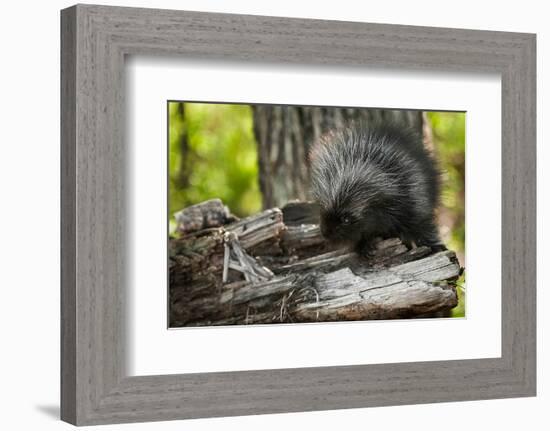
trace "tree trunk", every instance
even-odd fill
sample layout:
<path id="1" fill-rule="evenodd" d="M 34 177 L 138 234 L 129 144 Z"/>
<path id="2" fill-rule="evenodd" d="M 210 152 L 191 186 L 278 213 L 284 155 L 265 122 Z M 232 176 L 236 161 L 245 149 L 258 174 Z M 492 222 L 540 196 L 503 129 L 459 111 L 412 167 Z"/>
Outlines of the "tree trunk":
<path id="1" fill-rule="evenodd" d="M 431 132 L 421 111 L 387 110 L 356 108 L 312 107 L 287 106 L 253 105 L 254 130 L 258 146 L 259 176 L 260 189 L 262 193 L 264 209 L 282 205 L 293 200 L 309 200 L 309 166 L 307 158 L 310 147 L 321 135 L 329 130 L 341 127 L 353 120 L 390 120 L 403 123 L 415 129 L 424 137 L 425 141 L 430 139 Z"/>
<path id="2" fill-rule="evenodd" d="M 190 167 L 189 156 L 189 148 L 186 129 L 180 135 L 178 139 L 179 140 L 180 162 L 176 172 L 173 179 L 176 186 L 180 189 L 187 187 L 189 184 Z M 177 107 L 177 112 L 181 122 L 185 125 L 185 107 L 183 102 L 178 102 Z"/>

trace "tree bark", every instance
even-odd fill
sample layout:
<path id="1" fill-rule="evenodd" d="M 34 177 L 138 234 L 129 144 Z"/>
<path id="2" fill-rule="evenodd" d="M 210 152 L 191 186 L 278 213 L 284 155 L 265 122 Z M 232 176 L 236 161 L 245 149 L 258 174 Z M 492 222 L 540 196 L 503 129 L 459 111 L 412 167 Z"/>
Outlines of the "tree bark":
<path id="1" fill-rule="evenodd" d="M 189 177 L 190 173 L 189 164 L 189 154 L 190 154 L 186 128 L 180 133 L 178 140 L 180 155 L 180 162 L 175 175 L 174 178 L 175 185 L 180 189 L 187 187 L 189 184 Z M 183 102 L 178 102 L 177 107 L 177 112 L 181 122 L 186 127 L 185 122 L 185 107 Z"/>

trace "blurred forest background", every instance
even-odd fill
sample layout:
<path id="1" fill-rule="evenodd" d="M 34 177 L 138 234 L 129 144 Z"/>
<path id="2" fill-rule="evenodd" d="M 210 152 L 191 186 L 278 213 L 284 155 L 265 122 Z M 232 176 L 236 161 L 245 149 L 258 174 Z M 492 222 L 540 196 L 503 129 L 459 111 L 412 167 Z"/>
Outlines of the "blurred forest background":
<path id="1" fill-rule="evenodd" d="M 170 233 L 176 225 L 172 215 L 182 208 L 213 198 L 219 198 L 239 217 L 250 215 L 264 208 L 282 205 L 291 199 L 308 199 L 306 155 L 312 141 L 327 129 L 337 126 L 350 119 L 394 116 L 400 121 L 405 121 L 423 133 L 425 142 L 439 161 L 443 176 L 442 200 L 438 215 L 438 220 L 441 236 L 447 247 L 455 251 L 462 266 L 464 266 L 465 230 L 465 112 L 382 111 L 365 109 L 290 107 L 204 103 L 169 102 L 169 195 Z M 465 313 L 464 289 L 459 288 L 459 304 L 452 312 L 452 317 L 463 317 Z M 464 275 L 458 285 L 464 286 Z"/>

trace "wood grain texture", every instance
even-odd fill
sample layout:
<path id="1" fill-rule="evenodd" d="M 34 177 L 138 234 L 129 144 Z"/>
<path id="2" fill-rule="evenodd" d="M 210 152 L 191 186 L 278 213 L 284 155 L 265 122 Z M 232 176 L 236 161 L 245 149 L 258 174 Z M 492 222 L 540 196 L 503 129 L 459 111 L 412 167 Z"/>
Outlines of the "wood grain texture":
<path id="1" fill-rule="evenodd" d="M 535 190 L 535 36 L 531 34 L 480 31 L 159 10 L 79 5 L 62 11 L 61 159 L 62 163 L 62 278 L 62 419 L 79 425 L 331 409 L 524 396 L 535 395 Z M 124 56 L 129 54 L 183 56 L 188 58 L 244 60 L 263 68 L 274 62 L 319 64 L 334 68 L 370 66 L 388 68 L 499 72 L 502 77 L 502 358 L 487 359 L 173 375 L 128 377 L 125 368 L 125 250 L 132 245 L 125 231 L 125 188 L 127 183 L 124 132 Z"/>
<path id="2" fill-rule="evenodd" d="M 76 78 L 75 61 L 77 56 L 76 49 L 76 9 L 66 10 L 66 18 L 61 21 L 61 172 L 61 211 L 62 217 L 60 229 L 61 235 L 61 325 L 61 416 L 72 423 L 76 422 L 76 347 L 77 343 L 75 327 L 76 319 L 76 168 L 75 160 L 76 154 L 75 136 L 76 130 Z"/>
<path id="3" fill-rule="evenodd" d="M 424 317 L 451 317 L 447 313 L 458 304 L 456 282 L 462 271 L 454 252 L 449 250 L 434 253 L 428 246 L 409 248 L 397 237 L 377 241 L 369 256 L 361 256 L 347 248 L 328 243 L 322 236 L 319 226 L 318 204 L 311 202 L 293 202 L 282 208 L 272 208 L 239 220 L 231 220 L 229 210 L 220 199 L 212 199 L 185 208 L 175 213 L 177 229 L 185 235 L 168 239 L 169 327 L 246 325 L 265 323 L 288 323 L 353 321 Z M 310 217 L 317 223 L 296 224 L 295 220 L 305 220 Z"/>

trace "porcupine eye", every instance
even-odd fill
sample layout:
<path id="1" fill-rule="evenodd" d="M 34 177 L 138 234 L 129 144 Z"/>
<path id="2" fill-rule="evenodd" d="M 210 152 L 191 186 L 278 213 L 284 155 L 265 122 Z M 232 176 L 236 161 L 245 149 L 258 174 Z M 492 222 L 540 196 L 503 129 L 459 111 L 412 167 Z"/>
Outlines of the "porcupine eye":
<path id="1" fill-rule="evenodd" d="M 349 216 L 342 216 L 341 219 L 341 223 L 344 225 L 349 225 L 351 222 L 351 220 Z"/>

